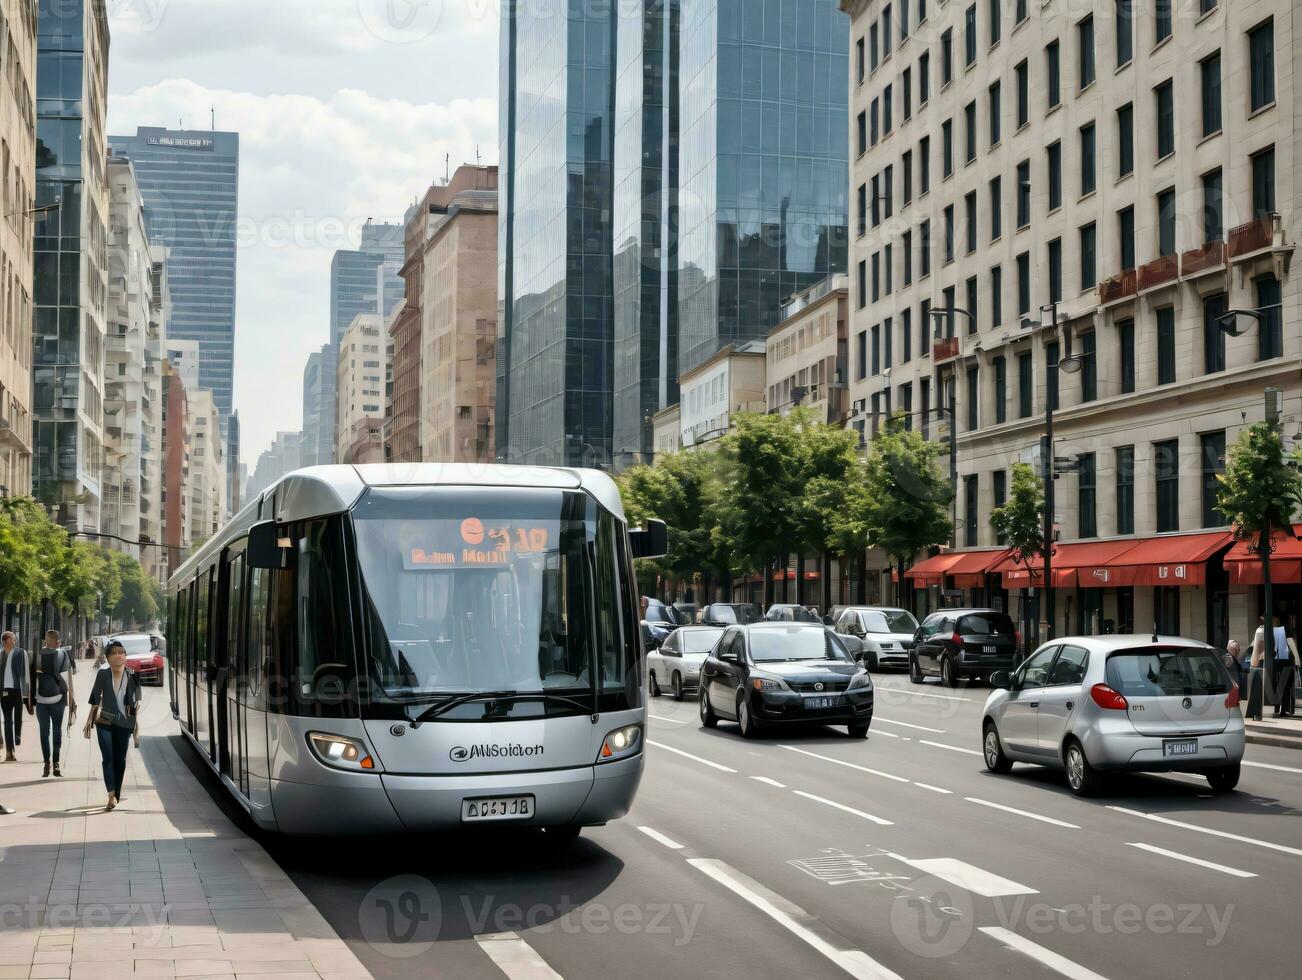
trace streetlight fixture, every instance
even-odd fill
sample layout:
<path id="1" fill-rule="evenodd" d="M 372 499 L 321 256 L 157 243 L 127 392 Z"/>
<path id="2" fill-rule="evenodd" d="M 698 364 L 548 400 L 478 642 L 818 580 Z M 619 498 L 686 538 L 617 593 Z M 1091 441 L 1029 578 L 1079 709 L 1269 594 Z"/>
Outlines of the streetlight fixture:
<path id="1" fill-rule="evenodd" d="M 61 208 L 61 198 L 56 198 L 53 203 L 46 205 L 23 210 L 14 211 L 2 216 L 5 218 L 21 215 L 30 215 L 47 213 Z"/>

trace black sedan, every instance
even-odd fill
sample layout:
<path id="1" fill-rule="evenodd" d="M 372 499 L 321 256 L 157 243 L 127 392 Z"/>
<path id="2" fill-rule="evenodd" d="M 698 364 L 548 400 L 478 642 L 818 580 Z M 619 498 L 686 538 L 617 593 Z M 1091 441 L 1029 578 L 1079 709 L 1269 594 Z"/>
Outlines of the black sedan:
<path id="1" fill-rule="evenodd" d="M 857 662 L 843 639 L 822 625 L 798 623 L 759 623 L 727 629 L 702 666 L 700 685 L 700 716 L 703 727 L 714 727 L 721 718 L 738 721 L 743 737 L 754 738 L 771 725 L 793 723 L 846 725 L 852 738 L 866 737 L 872 720 L 874 699 L 873 684 L 867 671 Z"/>
<path id="2" fill-rule="evenodd" d="M 1016 666 L 1020 637 L 1011 618 L 1006 613 L 988 608 L 941 609 L 929 615 L 918 628 L 909 661 L 910 681 L 921 684 L 931 674 L 938 675 L 945 686 L 957 686 L 962 677 L 985 681 L 996 671 L 1010 671 Z"/>

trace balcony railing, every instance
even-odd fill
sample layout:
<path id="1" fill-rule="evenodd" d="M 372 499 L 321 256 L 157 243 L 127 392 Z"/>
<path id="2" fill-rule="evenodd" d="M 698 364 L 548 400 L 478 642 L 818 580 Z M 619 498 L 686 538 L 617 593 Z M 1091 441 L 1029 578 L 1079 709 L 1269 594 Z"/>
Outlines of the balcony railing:
<path id="1" fill-rule="evenodd" d="M 1128 269 L 1106 279 L 1100 283 L 1098 288 L 1099 302 L 1103 304 L 1113 303 L 1135 294 L 1137 286 L 1137 274 L 1135 269 Z"/>
<path id="2" fill-rule="evenodd" d="M 1140 267 L 1138 271 L 1138 289 L 1142 291 L 1156 287 L 1177 279 L 1179 274 L 1179 257 L 1173 253 L 1158 258 Z"/>
<path id="3" fill-rule="evenodd" d="M 1275 216 L 1265 215 L 1236 227 L 1229 232 L 1229 253 L 1231 257 L 1236 257 L 1270 247 L 1274 244 Z"/>
<path id="4" fill-rule="evenodd" d="M 1206 270 L 1220 267 L 1225 264 L 1226 245 L 1224 241 L 1217 240 L 1208 242 L 1201 246 L 1184 252 L 1181 258 L 1181 273 L 1186 277 Z"/>
<path id="5" fill-rule="evenodd" d="M 957 337 L 937 339 L 933 344 L 932 354 L 934 362 L 937 363 L 957 357 L 959 353 L 959 341 Z"/>

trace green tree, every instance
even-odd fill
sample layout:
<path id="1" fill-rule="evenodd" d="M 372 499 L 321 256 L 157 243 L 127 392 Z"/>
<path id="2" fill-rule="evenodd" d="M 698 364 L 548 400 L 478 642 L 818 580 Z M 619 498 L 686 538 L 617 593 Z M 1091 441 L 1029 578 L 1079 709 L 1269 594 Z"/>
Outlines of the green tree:
<path id="1" fill-rule="evenodd" d="M 113 552 L 112 559 L 119 582 L 116 600 L 110 605 L 107 592 L 105 596 L 105 607 L 125 626 L 132 625 L 146 627 L 157 618 L 159 608 L 155 588 L 156 584 L 146 573 L 138 560 L 129 555 Z"/>
<path id="2" fill-rule="evenodd" d="M 902 417 L 894 417 L 874 437 L 865 472 L 866 515 L 869 543 L 882 549 L 893 562 L 897 573 L 897 602 L 905 584 L 905 564 L 921 552 L 948 540 L 953 530 L 949 507 L 954 495 L 954 489 L 939 462 L 942 447 L 923 438 L 919 432 L 906 428 Z"/>
<path id="3" fill-rule="evenodd" d="M 857 436 L 855 432 L 823 423 L 807 421 L 802 427 L 802 491 L 799 501 L 800 544 L 802 557 L 798 571 L 797 602 L 803 602 L 803 555 L 805 551 L 818 551 L 822 557 L 822 595 L 819 601 L 825 613 L 830 602 L 830 559 L 834 555 L 841 559 L 844 572 L 844 556 L 863 550 L 867 541 L 867 498 L 864 492 L 865 467 L 857 449 Z"/>
<path id="4" fill-rule="evenodd" d="M 1036 474 L 1033 467 L 1024 463 L 1015 463 L 1012 468 L 1010 492 L 1006 504 L 991 511 L 990 525 L 995 534 L 1003 539 L 1011 549 L 1013 562 L 1024 566 L 1032 582 L 1036 580 L 1034 565 L 1042 565 L 1045 548 L 1043 529 L 1045 498 L 1043 482 Z M 1023 603 L 1023 635 L 1029 638 L 1032 634 L 1029 605 Z"/>

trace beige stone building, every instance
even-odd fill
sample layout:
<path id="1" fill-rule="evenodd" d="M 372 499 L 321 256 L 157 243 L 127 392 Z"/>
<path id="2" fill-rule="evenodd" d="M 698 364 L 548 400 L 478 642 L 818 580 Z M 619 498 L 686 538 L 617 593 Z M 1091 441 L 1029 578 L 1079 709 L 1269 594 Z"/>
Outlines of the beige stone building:
<path id="1" fill-rule="evenodd" d="M 1263 419 L 1263 390 L 1282 389 L 1284 434 L 1296 443 L 1302 419 L 1302 341 L 1298 288 L 1290 272 L 1295 237 L 1297 91 L 1293 5 L 1279 0 L 1208 0 L 1175 4 L 1168 20 L 1151 4 L 1113 2 L 929 3 L 924 23 L 889 16 L 885 0 L 845 0 L 851 32 L 851 387 L 864 437 L 890 412 L 904 412 L 934 438 L 943 430 L 935 410 L 952 409 L 957 423 L 957 546 L 992 550 L 964 560 L 962 575 L 947 574 L 941 558 L 915 583 L 933 586 L 919 606 L 938 601 L 940 587 L 1020 609 L 1026 577 L 984 574 L 999 552 L 987 516 L 1005 498 L 1012 463 L 1030 458 L 1045 428 L 1046 400 L 1056 398 L 1055 453 L 1073 466 L 1056 480 L 1058 631 L 1157 628 L 1215 640 L 1250 639 L 1260 599 L 1257 585 L 1226 568 L 1227 530 L 1214 507 L 1215 473 L 1244 425 Z M 1240 337 L 1227 337 L 1216 325 L 1222 312 L 1256 310 Z M 1277 589 L 1276 606 L 1297 625 L 1298 585 Z M 1049 366 L 1069 353 L 1074 356 L 1051 392 Z"/>
<path id="2" fill-rule="evenodd" d="M 23 213 L 32 208 L 35 177 L 35 91 L 37 6 L 35 0 L 25 0 L 0 6 L 0 38 L 4 38 L 4 71 L 0 86 L 0 252 L 0 489 L 0 494 L 28 495 L 32 488 L 32 350 L 33 216 Z"/>
<path id="3" fill-rule="evenodd" d="M 201 388 L 187 393 L 188 397 L 190 432 L 190 481 L 188 485 L 190 533 L 191 543 L 196 546 L 211 537 L 223 523 L 226 510 L 226 470 L 224 438 L 219 414 L 210 390 Z"/>
<path id="4" fill-rule="evenodd" d="M 362 313 L 355 316 L 340 341 L 337 363 L 336 394 L 337 417 L 335 426 L 336 440 L 334 459 L 342 463 L 361 462 L 352 456 L 355 444 L 369 460 L 373 454 L 365 447 L 368 440 L 379 441 L 384 419 L 386 362 L 388 343 L 381 316 L 375 313 Z"/>
<path id="5" fill-rule="evenodd" d="M 810 408 L 821 421 L 835 425 L 844 425 L 849 411 L 847 374 L 848 278 L 837 274 L 792 297 L 784 309 L 783 319 L 768 335 L 766 345 L 767 409 L 771 412 L 786 412 L 796 405 Z"/>
<path id="6" fill-rule="evenodd" d="M 655 457 L 682 450 L 681 413 L 679 404 L 677 402 L 661 410 L 652 416 L 653 442 Z"/>
<path id="7" fill-rule="evenodd" d="M 497 167 L 462 165 L 446 186 L 431 188 L 425 199 L 425 237 L 420 247 L 421 273 L 415 279 L 420 283 L 420 423 L 421 459 L 428 462 L 462 462 L 491 461 L 494 457 L 495 354 L 497 310 Z"/>
<path id="8" fill-rule="evenodd" d="M 766 412 L 766 358 L 764 341 L 750 341 L 738 346 L 728 345 L 679 378 L 680 444 L 685 448 L 697 447 L 716 441 L 728 432 L 733 414 L 741 412 Z"/>

